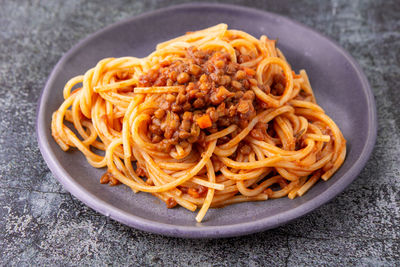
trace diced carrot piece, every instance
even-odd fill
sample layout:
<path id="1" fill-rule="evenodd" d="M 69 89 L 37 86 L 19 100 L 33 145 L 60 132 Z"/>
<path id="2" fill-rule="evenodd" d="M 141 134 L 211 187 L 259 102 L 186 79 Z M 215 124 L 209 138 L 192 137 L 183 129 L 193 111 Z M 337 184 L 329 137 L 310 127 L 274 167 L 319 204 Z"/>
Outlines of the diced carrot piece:
<path id="1" fill-rule="evenodd" d="M 256 73 L 256 71 L 250 68 L 244 68 L 244 70 L 246 73 L 246 74 L 250 76 L 254 76 Z"/>
<path id="2" fill-rule="evenodd" d="M 196 121 L 200 128 L 203 129 L 207 128 L 212 126 L 212 122 L 210 116 L 208 114 L 204 114 L 204 115 L 198 118 L 197 119 Z"/>

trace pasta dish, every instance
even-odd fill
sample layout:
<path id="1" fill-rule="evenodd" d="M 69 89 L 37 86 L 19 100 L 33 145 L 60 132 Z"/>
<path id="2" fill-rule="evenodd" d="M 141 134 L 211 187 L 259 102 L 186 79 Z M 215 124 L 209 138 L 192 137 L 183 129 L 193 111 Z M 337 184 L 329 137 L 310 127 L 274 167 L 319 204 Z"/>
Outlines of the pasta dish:
<path id="1" fill-rule="evenodd" d="M 156 45 L 156 50 L 144 58 L 127 57 L 103 59 L 85 73 L 68 80 L 63 91 L 64 101 L 53 114 L 51 128 L 53 138 L 64 151 L 75 148 L 82 152 L 90 164 L 96 168 L 106 167 L 107 171 L 100 179 L 101 183 L 113 185 L 123 183 L 135 192 L 148 192 L 165 202 L 168 209 L 179 205 L 191 211 L 199 210 L 195 220 L 201 223 L 209 207 L 221 207 L 235 203 L 279 198 L 287 196 L 291 199 L 302 196 L 319 180 L 328 180 L 343 163 L 346 153 L 346 142 L 339 128 L 317 103 L 305 70 L 294 73 L 282 52 L 276 46 L 276 41 L 268 39 L 264 34 L 259 40 L 244 31 L 228 30 L 227 24 L 220 24 L 209 28 L 189 33 Z"/>

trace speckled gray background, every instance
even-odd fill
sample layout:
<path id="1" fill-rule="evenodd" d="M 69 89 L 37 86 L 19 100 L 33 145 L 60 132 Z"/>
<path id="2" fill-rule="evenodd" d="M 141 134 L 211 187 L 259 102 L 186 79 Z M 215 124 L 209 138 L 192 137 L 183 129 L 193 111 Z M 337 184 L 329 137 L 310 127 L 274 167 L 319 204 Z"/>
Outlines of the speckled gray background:
<path id="1" fill-rule="evenodd" d="M 370 161 L 354 183 L 334 200 L 308 215 L 280 228 L 244 237 L 215 240 L 189 240 L 159 236 L 132 229 L 99 214 L 88 208 L 65 191 L 49 171 L 39 152 L 35 134 L 36 104 L 40 93 L 52 68 L 64 53 L 70 49 L 76 42 L 89 34 L 110 24 L 140 13 L 184 1 L 113 1 L 109 3 L 98 1 L 0 1 L 0 265 L 113 265 L 230 266 L 234 265 L 269 266 L 350 265 L 390 266 L 400 265 L 400 76 L 400 2 L 395 0 L 389 1 L 351 1 L 343 0 L 321 1 L 259 1 L 239 0 L 230 2 L 278 13 L 301 22 L 319 31 L 340 43 L 360 64 L 369 80 L 377 102 L 379 127 L 377 143 Z"/>

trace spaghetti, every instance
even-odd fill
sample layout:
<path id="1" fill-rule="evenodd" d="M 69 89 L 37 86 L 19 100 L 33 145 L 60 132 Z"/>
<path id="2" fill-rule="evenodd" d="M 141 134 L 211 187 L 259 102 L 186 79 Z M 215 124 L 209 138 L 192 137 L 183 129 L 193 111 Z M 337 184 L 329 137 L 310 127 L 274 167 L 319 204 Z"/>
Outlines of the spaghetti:
<path id="1" fill-rule="evenodd" d="M 170 209 L 178 204 L 192 211 L 200 208 L 196 220 L 200 223 L 210 207 L 219 207 L 240 202 L 265 200 L 287 196 L 292 199 L 306 193 L 319 179 L 328 180 L 343 163 L 346 153 L 345 139 L 335 123 L 316 102 L 307 74 L 303 69 L 296 75 L 280 50 L 275 47 L 275 42 L 262 35 L 259 40 L 242 31 L 228 30 L 226 24 L 220 24 L 209 28 L 184 35 L 157 45 L 156 50 L 145 58 L 124 57 L 103 59 L 93 68 L 67 82 L 63 91 L 64 101 L 53 114 L 51 128 L 54 139 L 65 152 L 73 146 L 81 151 L 93 167 L 100 168 L 107 167 L 108 171 L 101 179 L 101 183 L 117 184 L 122 183 L 128 186 L 135 192 L 148 192 L 164 201 Z M 74 132 L 66 125 L 65 120 L 73 125 Z M 105 151 L 105 155 L 100 155 L 99 151 Z"/>

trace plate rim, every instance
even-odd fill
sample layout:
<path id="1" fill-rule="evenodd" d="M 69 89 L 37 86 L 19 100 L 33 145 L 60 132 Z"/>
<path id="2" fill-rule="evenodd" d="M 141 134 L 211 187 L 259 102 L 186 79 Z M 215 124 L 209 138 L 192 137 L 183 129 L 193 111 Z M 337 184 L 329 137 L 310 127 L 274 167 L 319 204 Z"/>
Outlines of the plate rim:
<path id="1" fill-rule="evenodd" d="M 59 60 L 52 70 L 38 99 L 36 114 L 36 136 L 42 156 L 50 170 L 66 190 L 95 211 L 131 227 L 145 231 L 168 236 L 190 238 L 214 238 L 240 236 L 275 228 L 305 215 L 330 201 L 345 189 L 348 185 L 354 181 L 365 166 L 372 153 L 377 137 L 377 111 L 373 93 L 366 77 L 356 60 L 335 41 L 308 26 L 279 14 L 238 5 L 214 3 L 202 3 L 195 2 L 175 5 L 142 13 L 109 25 L 86 36 L 69 49 Z M 56 73 L 72 54 L 86 43 L 104 32 L 130 22 L 165 12 L 183 9 L 195 9 L 209 7 L 240 12 L 254 13 L 282 20 L 299 26 L 332 44 L 335 49 L 340 52 L 355 71 L 360 82 L 368 103 L 368 130 L 367 139 L 357 160 L 343 176 L 323 193 L 293 209 L 283 212 L 272 217 L 263 218 L 255 221 L 221 226 L 185 226 L 168 224 L 146 219 L 124 211 L 109 204 L 92 194 L 84 188 L 79 186 L 56 159 L 45 136 L 45 132 L 49 128 L 44 122 L 43 102 L 50 91 L 50 86 L 54 81 Z"/>

